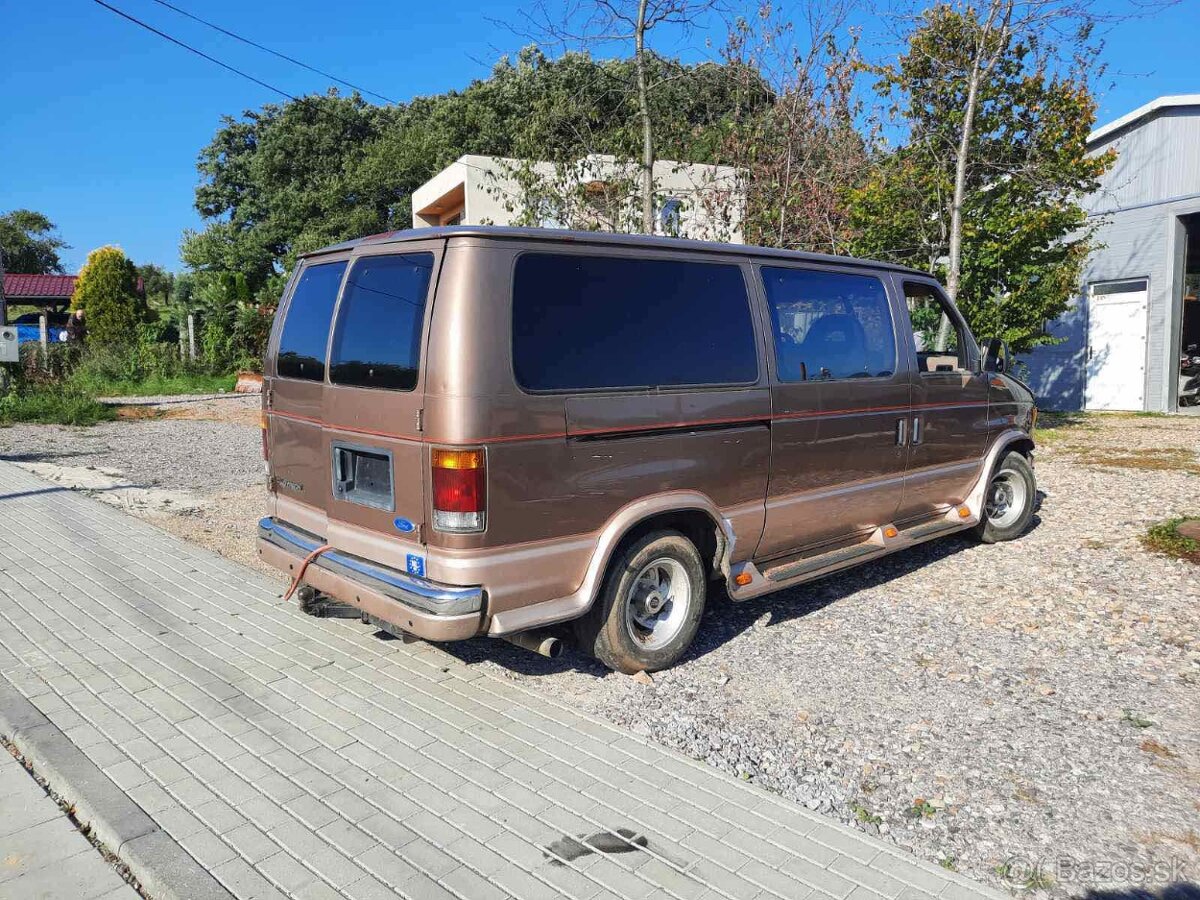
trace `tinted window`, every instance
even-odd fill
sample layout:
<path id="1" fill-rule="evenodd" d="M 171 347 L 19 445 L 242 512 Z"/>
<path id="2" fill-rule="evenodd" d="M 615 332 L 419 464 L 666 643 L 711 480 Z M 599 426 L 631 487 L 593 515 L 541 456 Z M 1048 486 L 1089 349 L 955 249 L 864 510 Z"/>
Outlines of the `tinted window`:
<path id="1" fill-rule="evenodd" d="M 895 366 L 895 341 L 888 300 L 883 284 L 876 277 L 778 267 L 763 267 L 762 273 L 772 319 L 780 380 L 787 381 L 886 376 L 893 374 Z"/>
<path id="2" fill-rule="evenodd" d="M 335 383 L 398 390 L 412 390 L 416 385 L 420 356 L 425 304 L 433 266 L 433 254 L 416 253 L 363 258 L 354 264 L 347 281 L 338 315 L 331 354 L 331 381 Z"/>
<path id="3" fill-rule="evenodd" d="M 347 264 L 343 261 L 307 267 L 302 273 L 291 298 L 281 336 L 277 361 L 277 371 L 280 376 L 322 381 L 325 374 L 325 354 L 331 319 L 339 285 Z"/>
<path id="4" fill-rule="evenodd" d="M 549 254 L 525 254 L 516 265 L 513 304 L 513 352 L 515 375 L 520 385 L 530 390 L 577 390 L 713 384 L 745 384 L 758 379 L 757 355 L 745 282 L 738 266 L 673 261 Z"/>

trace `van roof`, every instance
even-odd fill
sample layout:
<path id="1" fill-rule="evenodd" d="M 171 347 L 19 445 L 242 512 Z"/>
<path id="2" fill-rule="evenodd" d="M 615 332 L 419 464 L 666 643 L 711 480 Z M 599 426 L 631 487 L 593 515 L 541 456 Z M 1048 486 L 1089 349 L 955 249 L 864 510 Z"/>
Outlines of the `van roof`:
<path id="1" fill-rule="evenodd" d="M 300 255 L 305 258 L 371 245 L 399 243 L 435 238 L 474 237 L 496 239 L 515 239 L 554 243 L 568 243 L 630 247 L 697 250 L 713 253 L 727 253 L 769 259 L 801 260 L 888 269 L 929 278 L 928 273 L 897 264 L 842 256 L 746 245 L 682 239 L 640 234 L 627 234 L 528 227 L 459 225 L 406 229 L 371 235 L 339 243 Z"/>

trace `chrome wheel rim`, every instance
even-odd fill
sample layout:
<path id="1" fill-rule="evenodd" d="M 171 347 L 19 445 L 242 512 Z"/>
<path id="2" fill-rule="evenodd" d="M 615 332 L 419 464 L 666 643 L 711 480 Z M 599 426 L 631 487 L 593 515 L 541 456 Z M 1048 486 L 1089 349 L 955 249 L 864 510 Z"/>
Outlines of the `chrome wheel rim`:
<path id="1" fill-rule="evenodd" d="M 994 476 L 989 486 L 985 507 L 985 514 L 989 523 L 1000 528 L 1007 527 L 1018 521 L 1024 511 L 1027 501 L 1027 487 L 1023 478 L 1017 472 L 1010 470 L 1003 470 Z"/>
<path id="2" fill-rule="evenodd" d="M 692 587 L 685 568 L 680 562 L 669 557 L 662 557 L 652 561 L 642 568 L 627 591 L 625 602 L 627 630 L 636 643 L 646 650 L 660 649 L 670 643 L 682 630 L 692 599 Z"/>

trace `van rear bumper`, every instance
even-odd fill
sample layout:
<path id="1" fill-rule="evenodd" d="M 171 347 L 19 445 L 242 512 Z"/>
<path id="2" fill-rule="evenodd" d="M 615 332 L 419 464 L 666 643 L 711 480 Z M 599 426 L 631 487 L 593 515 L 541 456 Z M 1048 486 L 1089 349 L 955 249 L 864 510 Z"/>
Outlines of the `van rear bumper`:
<path id="1" fill-rule="evenodd" d="M 329 550 L 314 559 L 305 571 L 304 581 L 321 592 L 409 633 L 435 642 L 470 638 L 480 633 L 482 625 L 483 591 L 481 587 L 459 587 L 444 585 L 371 563 L 335 550 Z M 320 538 L 269 517 L 259 521 L 257 549 L 264 562 L 286 573 L 294 573 L 305 558 L 322 544 Z"/>

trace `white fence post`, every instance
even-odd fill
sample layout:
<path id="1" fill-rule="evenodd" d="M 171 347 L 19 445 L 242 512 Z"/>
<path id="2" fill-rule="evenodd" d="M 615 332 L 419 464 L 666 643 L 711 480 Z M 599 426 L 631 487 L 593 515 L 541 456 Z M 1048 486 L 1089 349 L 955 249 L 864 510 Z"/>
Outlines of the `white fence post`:
<path id="1" fill-rule="evenodd" d="M 196 358 L 195 333 L 194 322 L 194 314 L 189 313 L 187 317 L 188 333 L 188 337 L 189 359 L 194 362 Z"/>
<path id="2" fill-rule="evenodd" d="M 39 314 L 39 336 L 41 351 L 42 368 L 49 369 L 48 330 L 48 321 L 46 313 Z"/>

